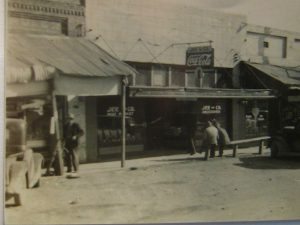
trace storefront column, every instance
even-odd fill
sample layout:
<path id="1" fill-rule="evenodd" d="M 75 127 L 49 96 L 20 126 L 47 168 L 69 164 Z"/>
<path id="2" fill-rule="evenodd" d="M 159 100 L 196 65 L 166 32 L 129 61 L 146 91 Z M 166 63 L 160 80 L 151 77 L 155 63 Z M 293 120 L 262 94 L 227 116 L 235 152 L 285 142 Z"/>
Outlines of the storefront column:
<path id="1" fill-rule="evenodd" d="M 121 167 L 125 167 L 126 153 L 126 87 L 127 79 L 124 75 L 124 77 L 122 81 L 122 152 Z"/>
<path id="2" fill-rule="evenodd" d="M 97 132 L 97 97 L 87 97 L 85 98 L 86 102 L 86 146 L 87 162 L 96 162 L 98 159 L 98 153 Z"/>
<path id="3" fill-rule="evenodd" d="M 239 99 L 233 99 L 232 102 L 232 140 L 237 140 L 243 138 L 245 135 L 245 107 L 241 102 Z"/>
<path id="4" fill-rule="evenodd" d="M 60 133 L 58 117 L 58 113 L 56 97 L 55 93 L 52 94 L 53 113 L 54 117 L 55 129 L 56 138 L 58 141 L 57 147 L 56 151 L 57 150 L 58 168 L 58 174 L 56 175 L 63 175 L 64 173 L 64 166 L 62 152 L 61 137 Z"/>

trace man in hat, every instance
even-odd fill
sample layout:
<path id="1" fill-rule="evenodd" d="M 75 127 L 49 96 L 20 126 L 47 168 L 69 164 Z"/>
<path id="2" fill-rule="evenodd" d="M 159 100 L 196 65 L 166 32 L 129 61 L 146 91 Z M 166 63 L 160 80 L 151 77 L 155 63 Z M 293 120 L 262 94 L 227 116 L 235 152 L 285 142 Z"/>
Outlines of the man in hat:
<path id="1" fill-rule="evenodd" d="M 66 119 L 66 122 L 64 126 L 63 132 L 64 142 L 64 146 L 66 151 L 67 171 L 68 172 L 72 172 L 72 166 L 73 168 L 75 173 L 78 172 L 79 166 L 79 159 L 77 149 L 79 141 L 79 139 L 84 133 L 83 131 L 78 124 L 73 121 L 74 120 L 74 116 L 73 114 L 69 114 Z"/>

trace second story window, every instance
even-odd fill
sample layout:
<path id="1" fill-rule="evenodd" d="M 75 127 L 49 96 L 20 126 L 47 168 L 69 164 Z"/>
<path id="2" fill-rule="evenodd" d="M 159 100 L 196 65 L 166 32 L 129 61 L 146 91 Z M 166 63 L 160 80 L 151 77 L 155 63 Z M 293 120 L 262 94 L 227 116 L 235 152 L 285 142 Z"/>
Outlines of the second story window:
<path id="1" fill-rule="evenodd" d="M 265 41 L 263 42 L 264 48 L 269 48 L 269 42 Z"/>
<path id="2" fill-rule="evenodd" d="M 152 80 L 151 84 L 154 86 L 168 86 L 168 77 L 169 67 L 164 65 L 160 65 L 160 64 L 158 65 L 153 65 L 152 68 Z"/>

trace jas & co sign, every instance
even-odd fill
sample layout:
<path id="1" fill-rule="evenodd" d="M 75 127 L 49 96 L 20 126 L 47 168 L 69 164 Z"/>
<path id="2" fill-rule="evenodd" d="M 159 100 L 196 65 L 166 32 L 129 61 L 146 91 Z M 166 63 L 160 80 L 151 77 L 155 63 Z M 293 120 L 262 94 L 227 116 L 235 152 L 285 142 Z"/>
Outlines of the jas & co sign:
<path id="1" fill-rule="evenodd" d="M 187 49 L 186 54 L 186 65 L 189 67 L 199 67 L 197 66 L 206 67 L 213 67 L 214 63 L 214 49 L 210 46 L 205 46 L 203 47 L 192 47 Z"/>

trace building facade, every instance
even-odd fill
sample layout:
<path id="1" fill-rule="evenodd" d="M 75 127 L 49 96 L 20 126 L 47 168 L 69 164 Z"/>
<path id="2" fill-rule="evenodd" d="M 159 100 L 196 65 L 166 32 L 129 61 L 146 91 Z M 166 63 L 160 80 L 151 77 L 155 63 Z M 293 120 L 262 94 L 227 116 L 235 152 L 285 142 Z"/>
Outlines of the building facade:
<path id="1" fill-rule="evenodd" d="M 9 0 L 7 4 L 7 58 L 6 83 L 7 117 L 22 118 L 27 122 L 27 145 L 37 151 L 42 152 L 46 159 L 49 159 L 55 147 L 59 145 L 48 143 L 50 140 L 61 139 L 64 119 L 68 112 L 73 113 L 75 117 L 75 122 L 79 123 L 85 132 L 84 136 L 80 138 L 79 153 L 81 162 L 92 161 L 97 161 L 93 152 L 93 147 L 97 139 L 97 129 L 93 129 L 96 119 L 96 111 L 95 102 L 98 96 L 114 95 L 121 96 L 122 80 L 124 76 L 132 76 L 136 72 L 131 67 L 113 57 L 90 41 L 84 38 L 86 30 L 85 25 L 85 1 L 68 0 L 58 1 L 19 1 Z M 48 138 L 53 136 L 57 138 Z"/>
<path id="2" fill-rule="evenodd" d="M 189 130 L 188 123 L 196 128 L 199 142 L 201 146 L 201 133 L 208 119 L 217 119 L 228 130 L 233 140 L 267 135 L 269 130 L 268 117 L 268 99 L 274 97 L 269 90 L 260 87 L 256 82 L 247 90 L 242 85 L 240 78 L 239 62 L 249 58 L 247 40 L 251 38 L 247 18 L 241 15 L 233 15 L 197 9 L 189 6 L 181 7 L 171 2 L 158 6 L 157 2 L 135 1 L 106 2 L 100 1 L 95 1 L 87 5 L 87 27 L 93 31 L 87 34 L 89 38 L 112 54 L 136 68 L 140 74 L 130 84 L 128 90 L 129 94 L 128 103 L 131 110 L 132 131 L 136 123 L 137 130 L 141 130 L 144 135 L 145 148 L 160 149 L 160 147 L 190 147 L 187 141 Z M 114 106 L 104 102 L 98 102 L 99 123 L 98 156 L 102 155 L 107 145 L 102 147 L 103 139 L 107 136 L 114 136 L 118 128 L 100 125 L 111 123 L 104 117 Z M 207 54 L 204 49 L 210 49 L 212 62 L 209 66 L 205 64 L 205 59 L 199 55 Z M 184 139 L 183 143 L 178 143 L 179 139 Z M 280 54 L 275 51 L 267 54 Z M 136 136 L 133 131 L 133 139 Z M 140 109 L 138 105 L 143 105 Z"/>
<path id="3" fill-rule="evenodd" d="M 197 146 L 201 146 L 201 135 L 207 120 L 216 119 L 228 130 L 233 140 L 267 135 L 270 129 L 269 118 L 269 106 L 275 96 L 269 87 L 262 85 L 256 75 L 240 66 L 241 61 L 263 64 L 273 64 L 283 66 L 296 66 L 299 58 L 299 34 L 247 24 L 247 17 L 240 15 L 233 15 L 197 9 L 188 6 L 181 8 L 170 2 L 165 5 L 157 5 L 155 1 L 118 1 L 117 5 L 115 1 L 45 0 L 9 0 L 7 31 L 13 34 L 28 34 L 44 36 L 65 36 L 74 38 L 85 36 L 116 58 L 129 64 L 140 73 L 127 81 L 126 134 L 127 152 L 144 152 L 149 150 L 173 149 L 177 147 L 181 149 L 190 148 L 189 138 L 191 126 L 195 131 Z M 66 96 L 57 98 L 60 116 L 62 119 L 67 111 L 75 114 L 75 120 L 87 131 L 80 144 L 80 162 L 97 161 L 115 155 L 119 157 L 121 141 L 121 109 L 119 92 L 102 85 L 102 89 L 108 90 L 100 96 L 80 96 L 70 93 Z M 246 72 L 251 77 L 246 79 Z M 108 65 L 103 59 L 101 63 Z"/>

